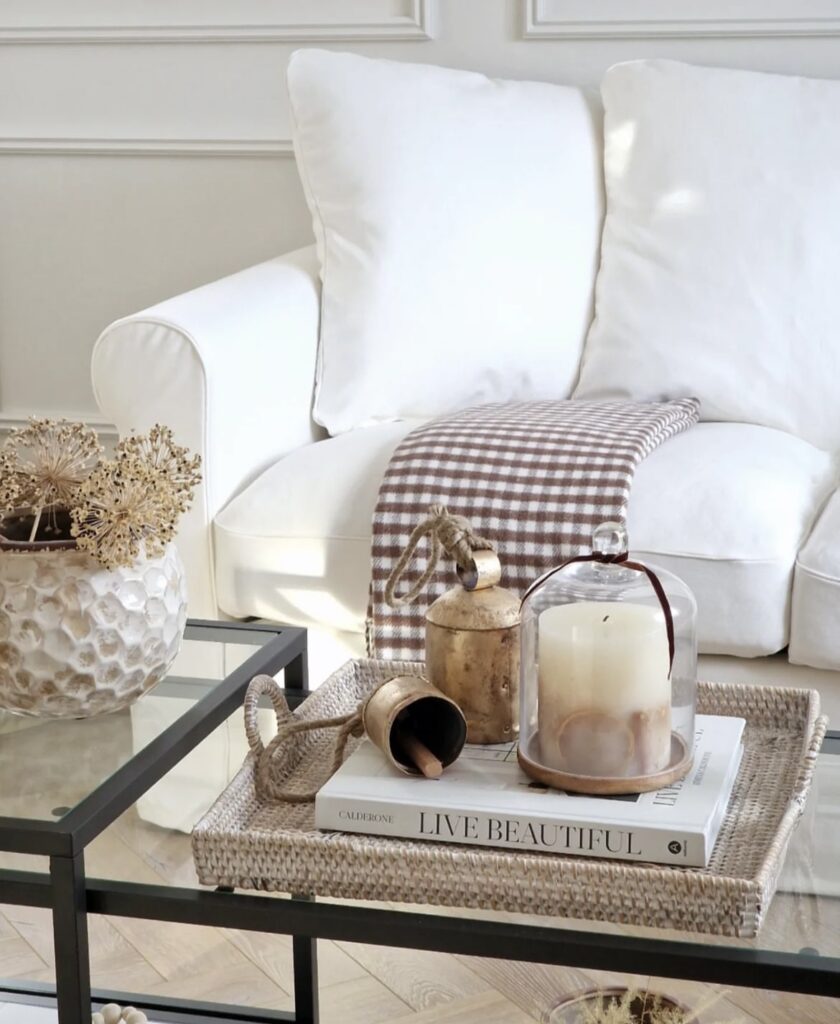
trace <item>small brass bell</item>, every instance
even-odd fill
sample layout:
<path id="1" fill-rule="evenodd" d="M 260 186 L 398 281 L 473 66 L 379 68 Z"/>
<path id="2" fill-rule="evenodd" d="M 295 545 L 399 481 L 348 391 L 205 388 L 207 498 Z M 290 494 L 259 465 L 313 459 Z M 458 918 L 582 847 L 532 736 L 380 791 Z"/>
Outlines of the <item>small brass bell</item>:
<path id="1" fill-rule="evenodd" d="M 466 740 L 467 728 L 463 713 L 457 704 L 422 676 L 397 676 L 380 685 L 367 701 L 363 711 L 363 724 L 366 735 L 381 750 L 392 765 L 405 774 L 436 778 L 459 757 Z"/>
<path id="2" fill-rule="evenodd" d="M 461 584 L 447 591 L 430 606 L 426 614 L 426 675 L 431 683 L 458 704 L 467 719 L 467 742 L 482 744 L 509 742 L 517 737 L 519 732 L 520 618 L 520 600 L 513 593 L 498 586 L 501 575 L 501 565 L 495 550 L 479 549 L 471 551 L 471 565 L 466 569 L 459 565 L 457 571 Z"/>

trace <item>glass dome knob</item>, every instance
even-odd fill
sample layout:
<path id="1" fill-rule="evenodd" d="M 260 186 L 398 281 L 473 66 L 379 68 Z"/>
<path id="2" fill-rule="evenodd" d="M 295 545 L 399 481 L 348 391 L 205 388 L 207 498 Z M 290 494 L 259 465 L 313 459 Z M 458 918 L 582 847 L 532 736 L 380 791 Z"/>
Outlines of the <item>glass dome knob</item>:
<path id="1" fill-rule="evenodd" d="M 596 527 L 593 532 L 592 547 L 593 553 L 609 556 L 622 554 L 628 550 L 628 534 L 624 524 L 617 522 L 605 522 Z"/>

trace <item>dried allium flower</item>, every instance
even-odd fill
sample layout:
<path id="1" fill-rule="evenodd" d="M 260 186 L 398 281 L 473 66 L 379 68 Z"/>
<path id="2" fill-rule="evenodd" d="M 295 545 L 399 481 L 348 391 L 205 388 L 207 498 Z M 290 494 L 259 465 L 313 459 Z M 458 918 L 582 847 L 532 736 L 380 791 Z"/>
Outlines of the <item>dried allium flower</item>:
<path id="1" fill-rule="evenodd" d="M 40 511 L 54 505 L 70 507 L 77 498 L 81 486 L 95 466 L 102 451 L 95 431 L 80 423 L 31 417 L 28 426 L 11 431 L 2 450 L 9 461 L 2 468 L 4 479 L 9 472 L 13 476 L 14 498 L 17 504 Z M 5 489 L 1 495 L 5 500 Z"/>
<path id="2" fill-rule="evenodd" d="M 666 1024 L 699 1024 L 699 1017 L 723 998 L 726 993 L 713 991 L 694 1008 L 685 1011 L 671 1005 L 665 1005 L 662 995 L 639 989 L 627 989 L 620 995 L 605 992 L 598 1000 L 581 1007 L 580 1024 Z M 743 1017 L 738 1017 L 724 1024 L 743 1024 Z"/>
<path id="3" fill-rule="evenodd" d="M 637 1024 L 638 1019 L 631 1005 L 644 995 L 639 991 L 629 989 L 618 999 L 611 995 L 603 995 L 597 1002 L 584 1005 L 580 1024 Z"/>
<path id="4" fill-rule="evenodd" d="M 194 488 L 201 483 L 201 456 L 197 455 L 190 457 L 187 449 L 174 443 L 172 429 L 155 423 L 147 435 L 132 435 L 120 441 L 116 448 L 117 458 L 136 457 L 147 463 L 160 477 L 160 481 L 156 486 L 167 489 L 171 500 L 180 514 L 186 511 L 192 501 Z"/>
<path id="5" fill-rule="evenodd" d="M 20 481 L 15 469 L 15 460 L 11 452 L 3 448 L 0 452 L 0 519 L 20 505 Z"/>
<path id="6" fill-rule="evenodd" d="M 174 535 L 179 509 L 170 490 L 160 485 L 160 477 L 147 461 L 134 454 L 124 452 L 115 460 L 103 460 L 83 484 L 78 505 L 71 510 L 72 523 L 71 532 L 80 550 L 87 551 L 107 568 L 130 565 L 142 554 L 151 557 L 159 556 Z"/>

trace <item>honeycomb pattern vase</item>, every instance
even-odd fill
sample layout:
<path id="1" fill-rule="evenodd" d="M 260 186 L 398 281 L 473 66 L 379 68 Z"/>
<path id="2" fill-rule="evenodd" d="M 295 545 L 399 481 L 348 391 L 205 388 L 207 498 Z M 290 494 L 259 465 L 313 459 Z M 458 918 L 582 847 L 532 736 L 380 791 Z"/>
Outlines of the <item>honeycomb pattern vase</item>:
<path id="1" fill-rule="evenodd" d="M 170 544 L 159 558 L 142 559 L 130 567 L 107 570 L 86 554 L 67 544 L 35 544 L 2 544 L 0 551 L 0 709 L 20 714 L 53 718 L 86 718 L 114 711 L 130 704 L 164 677 L 178 652 L 186 623 L 186 587 L 183 567 L 174 545 Z"/>

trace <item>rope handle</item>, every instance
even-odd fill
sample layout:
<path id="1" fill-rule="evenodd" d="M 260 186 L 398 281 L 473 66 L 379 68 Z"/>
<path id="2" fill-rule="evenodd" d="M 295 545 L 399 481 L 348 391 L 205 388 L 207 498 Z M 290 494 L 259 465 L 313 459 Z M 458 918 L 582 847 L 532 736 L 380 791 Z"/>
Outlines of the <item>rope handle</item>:
<path id="1" fill-rule="evenodd" d="M 259 674 L 249 684 L 244 703 L 245 731 L 255 762 L 255 786 L 258 797 L 266 802 L 310 803 L 314 800 L 317 790 L 305 791 L 290 791 L 285 789 L 280 755 L 289 753 L 290 741 L 296 736 L 320 729 L 338 729 L 328 778 L 340 767 L 349 738 L 361 736 L 363 731 L 363 704 L 352 712 L 337 717 L 306 720 L 298 718 L 290 711 L 282 689 L 273 677 Z M 260 697 L 266 695 L 273 705 L 277 722 L 277 732 L 266 747 L 262 742 L 258 724 L 258 704 Z"/>
<path id="2" fill-rule="evenodd" d="M 259 758 L 265 750 L 259 730 L 258 717 L 258 704 L 260 697 L 267 696 L 271 702 L 275 713 L 278 731 L 285 725 L 292 716 L 282 689 L 275 679 L 268 675 L 258 675 L 253 678 L 246 693 L 244 704 L 245 731 L 250 749 L 255 758 Z"/>
<path id="3" fill-rule="evenodd" d="M 450 513 L 445 505 L 430 505 L 429 515 L 415 527 L 401 556 L 392 569 L 385 588 L 385 599 L 390 607 L 400 607 L 410 604 L 421 595 L 436 573 L 439 561 L 443 552 L 453 559 L 461 571 L 468 572 L 473 568 L 473 550 L 496 550 L 492 542 L 476 534 L 466 517 Z M 403 595 L 397 596 L 396 589 L 423 538 L 429 536 L 430 547 L 427 565 L 417 582 Z"/>
<path id="4" fill-rule="evenodd" d="M 649 581 L 656 595 L 664 614 L 669 648 L 669 676 L 673 666 L 675 651 L 675 634 L 672 611 L 663 587 L 654 571 L 642 563 L 629 560 L 628 551 L 615 554 L 598 552 L 572 557 L 544 574 L 531 584 L 522 596 L 520 608 L 537 587 L 571 564 L 581 562 L 594 562 L 604 564 L 619 564 L 626 568 L 643 573 Z"/>

